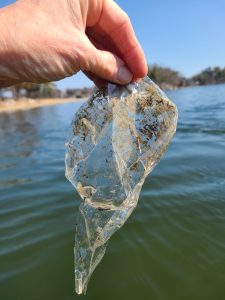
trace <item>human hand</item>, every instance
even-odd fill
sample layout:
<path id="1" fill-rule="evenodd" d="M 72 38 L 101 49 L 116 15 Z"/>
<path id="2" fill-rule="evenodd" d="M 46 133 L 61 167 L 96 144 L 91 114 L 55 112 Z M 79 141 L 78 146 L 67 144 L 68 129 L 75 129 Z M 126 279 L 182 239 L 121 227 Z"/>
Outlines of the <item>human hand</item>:
<path id="1" fill-rule="evenodd" d="M 35 82 L 39 83 L 58 80 L 72 75 L 81 70 L 99 86 L 109 81 L 121 84 L 129 83 L 133 79 L 144 77 L 147 73 L 147 64 L 142 50 L 136 38 L 131 24 L 127 15 L 111 0 L 18 0 L 17 2 L 1 10 L 0 15 L 1 24 L 0 33 L 0 87 L 14 84 L 20 82 Z"/>

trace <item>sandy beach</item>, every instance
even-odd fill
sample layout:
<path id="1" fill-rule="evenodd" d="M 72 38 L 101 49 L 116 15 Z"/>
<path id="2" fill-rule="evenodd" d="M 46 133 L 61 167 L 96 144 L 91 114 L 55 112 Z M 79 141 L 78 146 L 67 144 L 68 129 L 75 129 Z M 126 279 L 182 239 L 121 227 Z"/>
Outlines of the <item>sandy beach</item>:
<path id="1" fill-rule="evenodd" d="M 63 104 L 74 102 L 79 102 L 84 100 L 85 99 L 71 98 L 56 98 L 52 99 L 48 98 L 42 99 L 30 99 L 24 98 L 19 100 L 9 99 L 4 101 L 0 101 L 0 113 L 7 112 L 13 112 L 19 110 L 25 110 L 32 109 L 44 106 Z"/>

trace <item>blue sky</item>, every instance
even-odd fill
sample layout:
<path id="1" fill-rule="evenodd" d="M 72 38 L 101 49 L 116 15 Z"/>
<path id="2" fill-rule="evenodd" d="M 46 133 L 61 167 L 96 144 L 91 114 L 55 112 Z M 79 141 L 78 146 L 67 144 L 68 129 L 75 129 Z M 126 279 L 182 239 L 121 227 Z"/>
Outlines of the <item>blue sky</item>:
<path id="1" fill-rule="evenodd" d="M 129 14 L 137 36 L 143 48 L 149 64 L 155 63 L 173 68 L 179 71 L 186 76 L 194 75 L 203 69 L 209 66 L 220 66 L 225 67 L 225 0 L 142 0 L 117 0 L 116 2 Z M 83 75 L 79 74 L 58 82 L 59 88 L 89 86 L 93 84 Z M 0 7 L 15 2 L 11 0 L 0 0 Z"/>

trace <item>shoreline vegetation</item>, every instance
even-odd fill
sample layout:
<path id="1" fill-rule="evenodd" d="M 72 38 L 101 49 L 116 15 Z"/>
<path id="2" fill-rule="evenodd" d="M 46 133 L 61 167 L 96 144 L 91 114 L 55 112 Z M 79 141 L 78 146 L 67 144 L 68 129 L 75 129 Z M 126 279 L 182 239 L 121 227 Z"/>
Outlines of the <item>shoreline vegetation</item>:
<path id="1" fill-rule="evenodd" d="M 171 90 L 176 89 L 180 87 L 197 86 L 202 86 L 206 85 L 215 84 L 225 83 L 225 68 L 216 67 L 212 68 L 211 67 L 207 68 L 199 73 L 189 78 L 184 77 L 182 74 L 177 71 L 167 67 L 163 67 L 155 64 L 149 67 L 148 76 L 155 82 L 164 90 Z"/>
<path id="2" fill-rule="evenodd" d="M 95 88 L 83 88 L 79 89 L 75 88 L 70 88 L 63 91 L 57 89 L 56 84 L 52 82 L 41 84 L 27 83 L 23 83 L 4 89 L 0 89 L 0 112 L 12 112 L 18 110 L 26 110 L 44 106 L 61 104 L 66 103 L 83 101 L 89 98 L 93 92 Z M 148 76 L 164 90 L 172 90 L 183 87 L 196 86 L 225 83 L 225 68 L 216 67 L 212 68 L 209 67 L 198 74 L 189 78 L 184 77 L 180 72 L 167 67 L 163 67 L 155 64 L 149 67 Z"/>

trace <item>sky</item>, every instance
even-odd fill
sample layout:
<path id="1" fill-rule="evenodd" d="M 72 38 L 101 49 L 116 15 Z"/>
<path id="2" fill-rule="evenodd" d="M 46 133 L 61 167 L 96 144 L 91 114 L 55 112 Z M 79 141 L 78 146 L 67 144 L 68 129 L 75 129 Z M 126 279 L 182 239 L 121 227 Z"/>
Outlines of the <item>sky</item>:
<path id="1" fill-rule="evenodd" d="M 128 14 L 130 18 L 137 36 L 144 50 L 147 60 L 150 65 L 155 63 L 172 68 L 179 71 L 185 76 L 189 77 L 210 66 L 212 67 L 217 66 L 225 67 L 225 0 L 128 0 L 115 0 Z M 79 73 L 74 76 L 61 80 L 57 84 L 60 89 L 90 86 L 93 84 L 85 76 Z M 0 0 L 0 8 L 14 2 L 13 0 Z"/>

